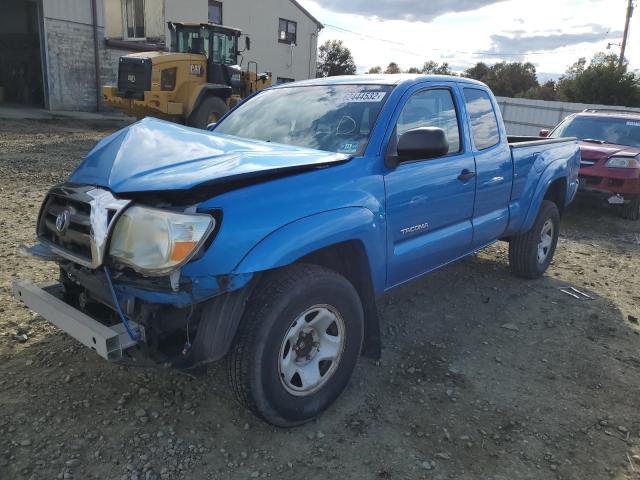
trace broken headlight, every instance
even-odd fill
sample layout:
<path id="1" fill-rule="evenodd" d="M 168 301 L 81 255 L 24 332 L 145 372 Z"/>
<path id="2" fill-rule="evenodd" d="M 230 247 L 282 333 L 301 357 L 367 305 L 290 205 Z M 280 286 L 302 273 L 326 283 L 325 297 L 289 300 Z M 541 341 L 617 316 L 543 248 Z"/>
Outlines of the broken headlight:
<path id="1" fill-rule="evenodd" d="M 109 253 L 115 261 L 129 266 L 143 274 L 154 275 L 164 275 L 187 262 L 198 250 L 215 226 L 215 218 L 206 214 L 186 214 L 145 207 L 134 206 L 127 209 L 119 218 L 112 234 Z"/>

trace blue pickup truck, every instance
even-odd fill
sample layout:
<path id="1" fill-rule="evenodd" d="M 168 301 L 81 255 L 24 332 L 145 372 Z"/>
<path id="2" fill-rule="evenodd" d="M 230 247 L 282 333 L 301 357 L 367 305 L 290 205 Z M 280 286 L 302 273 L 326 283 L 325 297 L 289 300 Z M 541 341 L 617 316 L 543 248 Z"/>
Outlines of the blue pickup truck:
<path id="1" fill-rule="evenodd" d="M 277 426 L 293 426 L 315 418 L 337 398 L 346 385 L 360 354 L 375 358 L 382 352 L 376 299 L 389 290 L 501 240 L 509 242 L 509 262 L 514 275 L 530 279 L 541 277 L 551 262 L 557 242 L 561 215 L 576 193 L 581 153 L 574 138 L 507 137 L 494 96 L 484 84 L 463 78 L 442 76 L 366 75 L 311 80 L 268 88 L 245 100 L 205 132 L 148 117 L 101 140 L 65 182 L 50 189 L 42 205 L 37 224 L 37 241 L 30 252 L 60 265 L 60 280 L 44 287 L 22 280 L 14 285 L 16 298 L 106 359 L 124 364 L 168 366 L 187 370 L 226 357 L 231 388 L 241 403 L 263 419 Z"/>

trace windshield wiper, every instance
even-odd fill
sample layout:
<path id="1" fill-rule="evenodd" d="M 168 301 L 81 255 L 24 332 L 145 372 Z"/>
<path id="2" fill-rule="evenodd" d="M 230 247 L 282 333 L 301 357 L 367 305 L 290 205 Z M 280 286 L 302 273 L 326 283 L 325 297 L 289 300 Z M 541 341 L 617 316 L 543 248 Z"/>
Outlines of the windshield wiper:
<path id="1" fill-rule="evenodd" d="M 586 138 L 584 139 L 582 139 L 582 141 L 591 143 L 602 144 L 607 143 L 606 141 L 598 139 Z"/>

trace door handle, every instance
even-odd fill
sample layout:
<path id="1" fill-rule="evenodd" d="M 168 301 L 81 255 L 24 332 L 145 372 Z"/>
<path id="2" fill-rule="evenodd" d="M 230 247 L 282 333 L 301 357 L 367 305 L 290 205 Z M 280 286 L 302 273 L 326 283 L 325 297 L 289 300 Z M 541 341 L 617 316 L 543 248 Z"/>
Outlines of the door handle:
<path id="1" fill-rule="evenodd" d="M 464 169 L 457 178 L 462 182 L 466 182 L 474 177 L 475 177 L 476 173 L 475 171 L 471 171 L 467 169 Z"/>

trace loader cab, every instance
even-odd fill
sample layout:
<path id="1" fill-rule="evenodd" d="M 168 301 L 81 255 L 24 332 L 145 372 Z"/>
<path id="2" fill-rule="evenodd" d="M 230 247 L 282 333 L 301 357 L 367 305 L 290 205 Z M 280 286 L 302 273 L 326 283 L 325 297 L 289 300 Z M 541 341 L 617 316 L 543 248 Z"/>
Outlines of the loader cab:
<path id="1" fill-rule="evenodd" d="M 240 76 L 241 72 L 238 59 L 240 52 L 238 48 L 239 39 L 242 34 L 240 30 L 219 25 L 192 23 L 177 23 L 169 22 L 169 29 L 171 33 L 171 51 L 174 52 L 204 55 L 207 59 L 207 83 L 229 85 L 235 90 L 239 88 L 241 80 Z M 249 39 L 245 36 L 245 50 L 249 49 L 250 43 Z"/>

